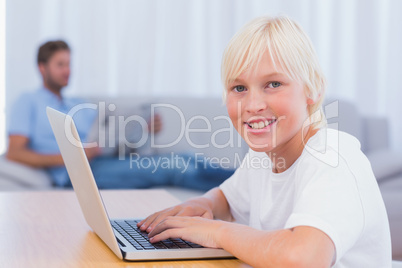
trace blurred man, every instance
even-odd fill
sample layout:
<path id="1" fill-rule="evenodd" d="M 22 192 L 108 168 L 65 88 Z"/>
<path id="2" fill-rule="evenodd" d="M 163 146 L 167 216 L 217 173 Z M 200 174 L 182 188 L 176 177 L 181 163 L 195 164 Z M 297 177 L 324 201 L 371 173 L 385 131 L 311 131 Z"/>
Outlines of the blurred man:
<path id="1" fill-rule="evenodd" d="M 60 186 L 67 184 L 68 178 L 66 171 L 63 167 L 64 163 L 59 151 L 56 141 L 53 137 L 52 131 L 46 115 L 46 105 L 63 112 L 67 112 L 76 105 L 83 102 L 77 99 L 68 99 L 63 97 L 62 90 L 68 83 L 70 75 L 70 47 L 63 41 L 56 41 L 43 44 L 39 49 L 37 59 L 38 68 L 43 80 L 43 85 L 37 90 L 23 94 L 16 102 L 12 108 L 8 129 L 9 139 L 7 158 L 36 168 L 46 168 L 50 174 L 55 185 Z M 94 110 L 86 109 L 77 114 L 75 118 L 80 136 L 85 139 L 95 118 L 96 114 Z M 99 148 L 87 148 L 86 152 L 89 159 L 93 158 L 99 154 Z"/>
<path id="2" fill-rule="evenodd" d="M 62 187 L 72 187 L 50 125 L 47 118 L 46 111 L 47 106 L 51 107 L 62 112 L 67 113 L 77 105 L 84 103 L 84 100 L 63 97 L 63 88 L 68 85 L 70 74 L 70 49 L 67 42 L 61 41 L 50 41 L 42 45 L 39 49 L 37 59 L 38 67 L 44 84 L 37 90 L 23 94 L 16 102 L 12 109 L 8 127 L 9 143 L 7 154 L 8 159 L 33 167 L 46 169 L 50 175 L 55 186 Z M 99 188 L 145 188 L 153 186 L 172 184 L 202 190 L 206 190 L 220 184 L 223 180 L 230 176 L 232 171 L 197 168 L 197 163 L 190 161 L 192 156 L 181 156 L 182 160 L 191 164 L 185 168 L 171 165 L 167 170 L 151 165 L 147 168 L 137 168 L 129 163 L 129 159 L 120 160 L 114 156 L 102 156 L 99 147 L 84 148 Z M 73 117 L 81 138 L 85 143 L 88 139 L 90 131 L 97 115 L 96 111 L 92 109 L 80 109 Z M 156 116 L 152 121 L 154 126 L 148 128 L 153 130 L 153 134 L 158 133 L 161 128 L 160 118 Z M 162 156 L 148 156 L 151 163 L 158 163 L 157 158 Z"/>

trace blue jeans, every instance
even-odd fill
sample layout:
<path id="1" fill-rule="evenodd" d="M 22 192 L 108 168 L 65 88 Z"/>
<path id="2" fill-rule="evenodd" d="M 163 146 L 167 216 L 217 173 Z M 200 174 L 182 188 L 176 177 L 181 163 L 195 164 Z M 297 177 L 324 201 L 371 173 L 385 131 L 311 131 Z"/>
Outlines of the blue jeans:
<path id="1" fill-rule="evenodd" d="M 219 185 L 233 174 L 234 170 L 230 169 L 218 168 L 205 161 L 201 161 L 190 154 L 180 155 L 167 154 L 165 155 L 159 155 L 139 157 L 132 158 L 128 156 L 125 160 L 120 160 L 116 157 L 98 157 L 92 160 L 90 164 L 97 184 L 100 189 L 129 189 L 148 188 L 158 186 L 164 186 L 168 185 L 188 188 L 198 190 L 206 191 Z"/>

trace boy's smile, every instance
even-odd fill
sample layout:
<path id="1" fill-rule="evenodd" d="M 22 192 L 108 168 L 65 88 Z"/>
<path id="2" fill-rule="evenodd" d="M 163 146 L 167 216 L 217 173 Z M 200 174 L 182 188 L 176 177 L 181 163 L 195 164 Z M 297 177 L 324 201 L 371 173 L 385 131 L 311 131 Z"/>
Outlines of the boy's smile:
<path id="1" fill-rule="evenodd" d="M 245 122 L 244 122 L 247 132 L 250 133 L 257 135 L 271 130 L 271 129 L 277 121 L 277 119 L 273 118 L 258 117 L 250 118 Z"/>
<path id="2" fill-rule="evenodd" d="M 307 98 L 304 89 L 303 83 L 293 80 L 286 75 L 284 70 L 277 64 L 276 69 L 267 51 L 265 52 L 257 66 L 254 66 L 248 69 L 236 78 L 227 88 L 227 103 L 228 113 L 234 125 L 237 130 L 252 149 L 256 151 L 275 153 L 286 158 L 290 157 L 289 165 L 294 162 L 290 160 L 293 156 L 301 154 L 300 147 L 303 148 L 303 138 L 302 131 L 303 123 L 308 119 Z"/>

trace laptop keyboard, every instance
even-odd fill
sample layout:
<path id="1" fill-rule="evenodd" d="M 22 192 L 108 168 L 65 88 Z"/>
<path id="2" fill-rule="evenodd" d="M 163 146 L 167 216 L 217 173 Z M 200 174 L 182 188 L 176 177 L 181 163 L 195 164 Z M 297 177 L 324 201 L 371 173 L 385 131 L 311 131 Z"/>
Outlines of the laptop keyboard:
<path id="1" fill-rule="evenodd" d="M 137 226 L 137 224 L 140 220 L 115 220 L 110 222 L 114 229 L 122 235 L 126 240 L 130 242 L 132 246 L 138 250 L 149 250 L 168 249 L 191 248 L 202 248 L 202 246 L 194 243 L 177 238 L 173 238 L 161 241 L 157 243 L 149 243 L 148 235 L 145 231 L 141 231 Z"/>

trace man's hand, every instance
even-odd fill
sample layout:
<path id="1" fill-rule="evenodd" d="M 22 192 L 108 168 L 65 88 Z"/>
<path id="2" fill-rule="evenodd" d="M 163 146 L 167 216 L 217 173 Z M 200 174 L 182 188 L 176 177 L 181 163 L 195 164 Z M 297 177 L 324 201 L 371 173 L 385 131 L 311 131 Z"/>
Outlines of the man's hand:
<path id="1" fill-rule="evenodd" d="M 160 132 L 162 128 L 162 122 L 161 118 L 158 114 L 154 114 L 156 115 L 148 122 L 148 129 L 149 133 L 154 134 L 156 134 Z"/>
<path id="2" fill-rule="evenodd" d="M 97 145 L 96 147 L 92 147 L 84 148 L 86 156 L 87 156 L 88 160 L 89 161 L 90 161 L 94 158 L 100 155 L 101 154 L 101 150 Z"/>

